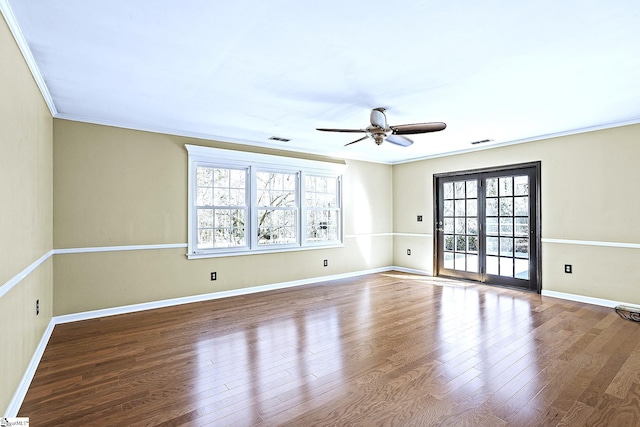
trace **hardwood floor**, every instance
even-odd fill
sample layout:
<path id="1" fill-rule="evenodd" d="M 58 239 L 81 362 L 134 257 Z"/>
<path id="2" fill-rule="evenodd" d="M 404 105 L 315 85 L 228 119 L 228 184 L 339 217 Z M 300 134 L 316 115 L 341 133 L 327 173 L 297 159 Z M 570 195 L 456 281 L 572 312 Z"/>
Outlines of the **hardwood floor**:
<path id="1" fill-rule="evenodd" d="M 640 426 L 640 324 L 620 318 L 612 309 L 560 300 L 501 288 L 391 272 L 309 286 L 186 305 L 56 326 L 18 416 L 29 417 L 33 426 L 152 426 L 275 426 L 379 425 L 396 426 Z"/>

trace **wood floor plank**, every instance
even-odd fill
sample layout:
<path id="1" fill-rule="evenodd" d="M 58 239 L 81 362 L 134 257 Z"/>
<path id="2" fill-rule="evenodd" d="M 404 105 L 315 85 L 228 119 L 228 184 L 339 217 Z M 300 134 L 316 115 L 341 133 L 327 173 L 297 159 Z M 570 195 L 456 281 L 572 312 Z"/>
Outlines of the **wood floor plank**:
<path id="1" fill-rule="evenodd" d="M 388 272 L 295 288 L 183 305 L 56 326 L 19 413 L 38 426 L 124 425 L 135 426 L 275 426 L 358 425 L 527 426 L 638 425 L 640 418 L 640 325 L 618 317 L 613 310 L 504 288 L 396 272 Z"/>

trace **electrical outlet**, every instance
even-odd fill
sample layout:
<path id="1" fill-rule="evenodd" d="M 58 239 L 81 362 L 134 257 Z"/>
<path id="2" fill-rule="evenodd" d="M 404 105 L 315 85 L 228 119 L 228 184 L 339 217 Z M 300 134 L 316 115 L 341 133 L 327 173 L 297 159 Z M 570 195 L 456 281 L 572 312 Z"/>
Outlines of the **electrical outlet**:
<path id="1" fill-rule="evenodd" d="M 407 255 L 409 255 L 410 257 L 411 253 L 411 249 L 407 249 Z"/>
<path id="2" fill-rule="evenodd" d="M 37 299 L 36 302 L 36 315 L 39 315 L 39 299 Z"/>
<path id="3" fill-rule="evenodd" d="M 568 264 L 566 264 L 565 263 L 564 268 L 565 273 L 571 274 L 572 272 L 572 265 Z"/>
<path id="4" fill-rule="evenodd" d="M 213 281 L 217 280 L 217 272 L 211 272 L 211 281 Z"/>
<path id="5" fill-rule="evenodd" d="M 417 215 L 417 222 L 422 222 L 423 220 L 423 216 L 421 215 Z"/>
<path id="6" fill-rule="evenodd" d="M 328 265 L 328 260 L 325 259 L 323 263 L 324 267 L 327 267 Z"/>

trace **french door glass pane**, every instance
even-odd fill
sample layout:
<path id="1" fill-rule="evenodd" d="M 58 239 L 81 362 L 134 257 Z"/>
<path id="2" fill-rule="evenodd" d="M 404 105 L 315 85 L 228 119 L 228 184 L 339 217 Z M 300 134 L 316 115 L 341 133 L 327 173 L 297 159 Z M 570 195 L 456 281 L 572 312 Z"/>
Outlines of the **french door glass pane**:
<path id="1" fill-rule="evenodd" d="M 500 275 L 503 276 L 512 277 L 514 276 L 513 271 L 513 259 L 509 257 L 501 257 L 499 258 L 500 266 Z"/>
<path id="2" fill-rule="evenodd" d="M 529 260 L 523 259 L 515 259 L 515 277 L 521 279 L 528 280 L 529 278 Z"/>
<path id="3" fill-rule="evenodd" d="M 486 273 L 506 277 L 511 277 L 528 279 L 529 275 L 529 176 L 505 176 L 497 178 L 489 178 L 485 180 L 486 194 L 485 212 L 486 218 L 485 252 L 486 256 Z"/>
<path id="4" fill-rule="evenodd" d="M 478 254 L 479 248 L 478 237 L 478 180 L 461 180 L 443 184 L 444 201 L 443 206 L 444 256 L 444 267 L 461 271 L 479 272 L 479 259 Z"/>

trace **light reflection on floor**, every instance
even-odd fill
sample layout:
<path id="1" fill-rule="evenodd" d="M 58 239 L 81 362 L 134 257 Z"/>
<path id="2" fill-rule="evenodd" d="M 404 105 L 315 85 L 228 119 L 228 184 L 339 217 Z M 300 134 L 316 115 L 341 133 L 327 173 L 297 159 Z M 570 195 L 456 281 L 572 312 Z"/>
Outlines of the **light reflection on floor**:
<path id="1" fill-rule="evenodd" d="M 439 366 L 435 374 L 444 383 L 459 381 L 464 385 L 468 382 L 470 392 L 477 390 L 480 384 L 487 390 L 500 396 L 502 386 L 515 375 L 523 376 L 523 385 L 535 380 L 535 375 L 527 375 L 528 369 L 533 373 L 540 371 L 534 353 L 537 346 L 531 323 L 532 311 L 527 298 L 519 299 L 514 293 L 488 292 L 474 283 L 397 273 L 386 273 L 382 276 L 397 279 L 398 296 L 380 300 L 377 290 L 366 287 L 358 289 L 356 308 L 347 309 L 341 300 L 324 299 L 316 308 L 305 311 L 292 306 L 290 311 L 244 330 L 221 333 L 213 338 L 204 339 L 198 343 L 199 364 L 204 381 L 194 381 L 194 389 L 199 395 L 225 392 L 229 397 L 223 402 L 213 403 L 207 410 L 212 412 L 229 407 L 229 400 L 241 402 L 249 399 L 256 402 L 254 408 L 259 413 L 277 408 L 279 404 L 300 405 L 301 411 L 326 390 L 314 387 L 314 381 L 330 376 L 336 385 L 343 375 L 346 379 L 353 370 L 352 361 L 374 356 L 397 337 L 385 324 L 387 317 L 393 318 L 399 337 L 408 332 L 413 340 L 420 339 L 425 354 L 430 354 Z M 403 319 L 398 313 L 415 311 L 413 307 L 427 297 L 436 298 L 422 312 Z M 361 380 L 365 382 L 374 381 L 392 368 L 384 366 Z M 381 361 L 391 366 L 396 362 L 392 356 L 382 357 Z M 505 354 L 513 358 L 513 363 L 504 365 Z M 425 329 L 424 335 L 414 334 L 415 329 Z M 412 299 L 407 299 L 406 292 L 412 292 Z M 406 344 L 397 342 L 398 350 Z M 517 352 L 510 346 L 518 346 Z M 296 383 L 295 392 L 290 392 Z"/>

